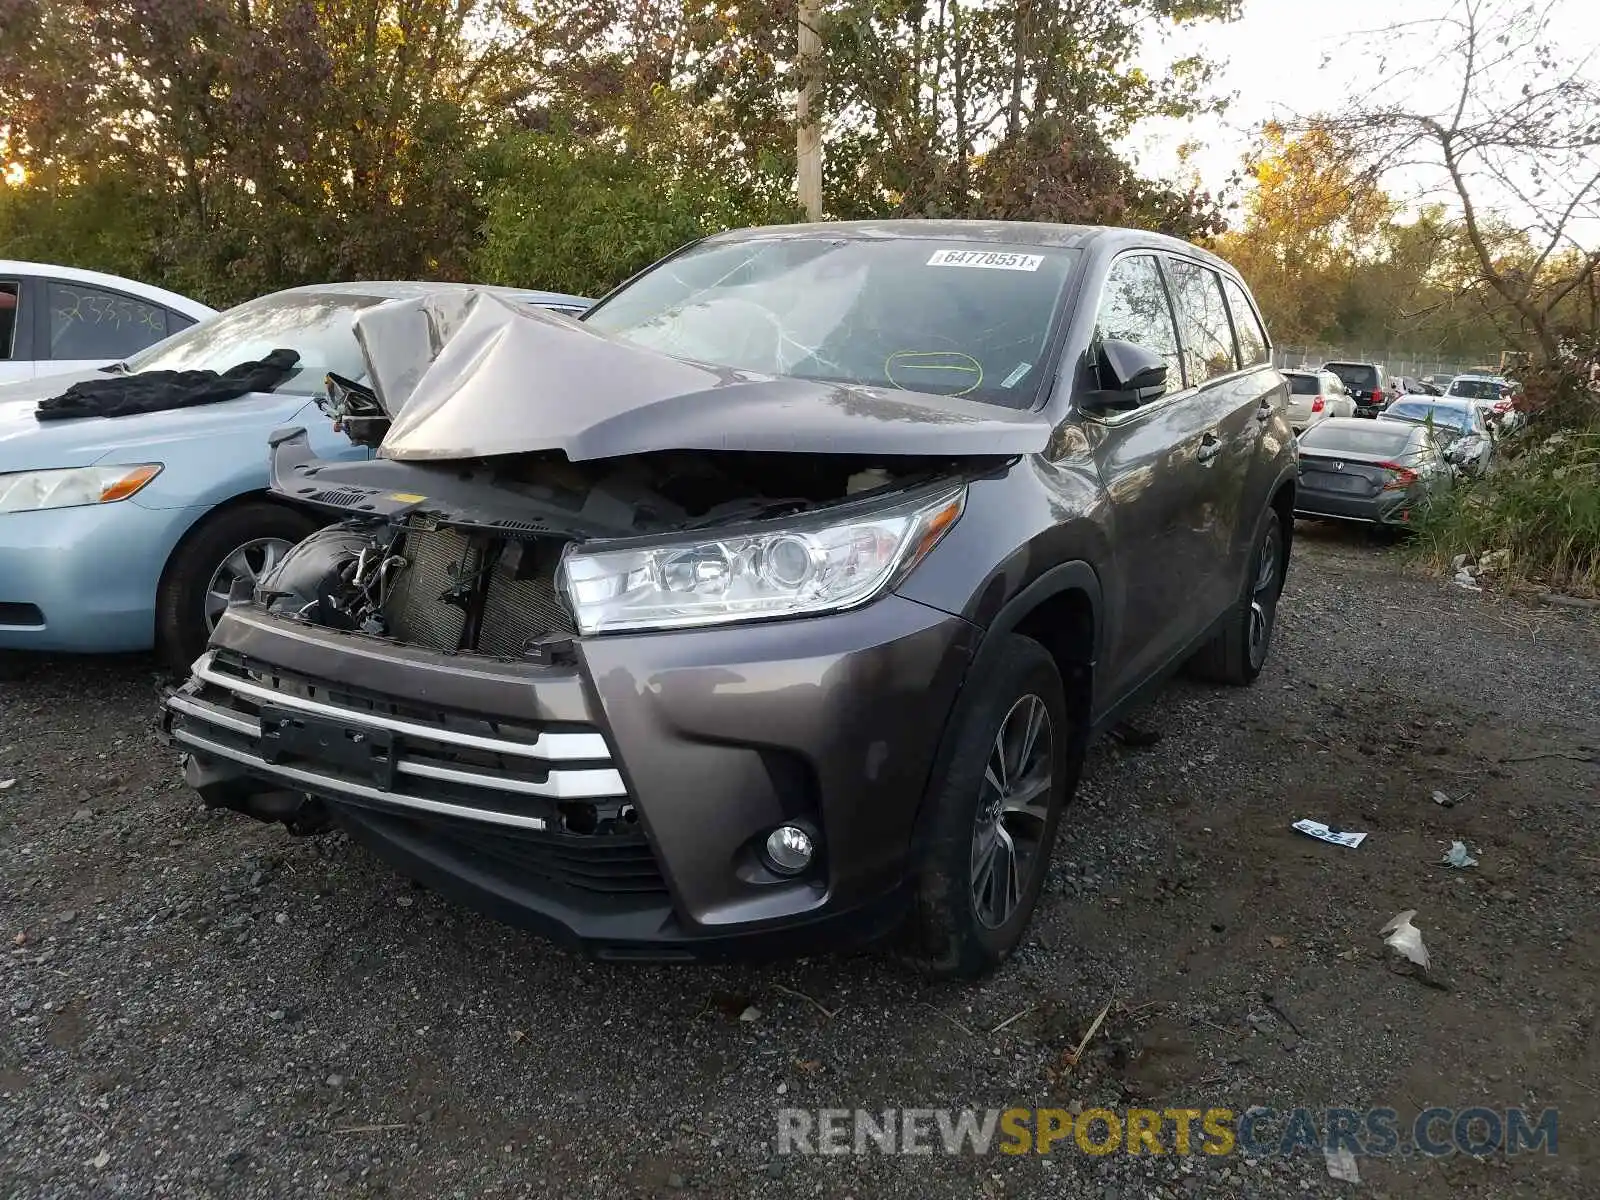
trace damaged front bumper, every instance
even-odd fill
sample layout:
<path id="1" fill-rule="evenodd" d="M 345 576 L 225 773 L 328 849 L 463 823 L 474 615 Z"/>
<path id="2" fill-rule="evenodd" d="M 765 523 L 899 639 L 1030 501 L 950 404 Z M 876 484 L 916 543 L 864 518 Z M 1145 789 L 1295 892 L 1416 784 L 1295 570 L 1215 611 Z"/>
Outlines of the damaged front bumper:
<path id="1" fill-rule="evenodd" d="M 307 828 L 326 816 L 412 876 L 478 909 L 606 956 L 672 959 L 827 948 L 876 936 L 898 920 L 907 898 L 903 887 L 916 817 L 944 726 L 978 636 L 975 626 L 892 593 L 857 611 L 743 627 L 575 639 L 567 661 L 541 663 L 446 652 L 315 626 L 240 603 L 227 610 L 191 681 L 168 700 L 168 735 L 187 755 L 186 777 L 208 803 Z M 806 874 L 784 878 L 768 868 L 758 851 L 771 829 L 790 822 L 814 828 L 821 850 Z"/>

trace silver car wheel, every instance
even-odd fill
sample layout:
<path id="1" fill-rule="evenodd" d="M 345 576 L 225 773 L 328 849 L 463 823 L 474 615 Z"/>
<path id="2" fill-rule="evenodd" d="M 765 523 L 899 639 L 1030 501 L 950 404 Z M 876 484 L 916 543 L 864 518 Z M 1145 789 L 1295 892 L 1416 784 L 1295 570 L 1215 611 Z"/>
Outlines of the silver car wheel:
<path id="1" fill-rule="evenodd" d="M 259 538 L 244 543 L 226 555 L 211 577 L 207 585 L 204 598 L 204 612 L 207 629 L 213 628 L 227 606 L 234 584 L 242 579 L 254 585 L 272 570 L 292 546 L 292 542 L 279 538 Z"/>
<path id="2" fill-rule="evenodd" d="M 1017 700 L 1001 723 L 985 767 L 973 833 L 971 851 L 971 892 L 978 921 L 989 929 L 999 928 L 1015 913 L 1035 871 L 1042 869 L 1038 849 L 1043 839 L 1053 790 L 1054 732 L 1048 708 L 1042 698 L 1030 693 Z"/>

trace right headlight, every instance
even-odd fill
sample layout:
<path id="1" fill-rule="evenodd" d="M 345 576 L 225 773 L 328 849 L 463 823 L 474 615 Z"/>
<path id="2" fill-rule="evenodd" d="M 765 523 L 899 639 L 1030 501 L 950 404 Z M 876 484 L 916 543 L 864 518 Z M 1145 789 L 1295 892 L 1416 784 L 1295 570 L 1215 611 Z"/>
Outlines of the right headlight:
<path id="1" fill-rule="evenodd" d="M 561 566 L 561 585 L 583 634 L 705 626 L 754 619 L 808 615 L 841 610 L 869 602 L 910 570 L 960 517 L 967 493 L 964 486 L 848 518 L 804 518 L 758 531 L 612 550 L 587 551 L 577 544 L 568 549 Z"/>

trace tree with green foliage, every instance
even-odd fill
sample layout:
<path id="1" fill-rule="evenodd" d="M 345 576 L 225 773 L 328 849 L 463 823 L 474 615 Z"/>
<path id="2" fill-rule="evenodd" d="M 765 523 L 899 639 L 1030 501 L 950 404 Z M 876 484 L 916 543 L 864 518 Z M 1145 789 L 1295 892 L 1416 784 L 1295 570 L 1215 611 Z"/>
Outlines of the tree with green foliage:
<path id="1" fill-rule="evenodd" d="M 221 304 L 294 283 L 362 277 L 486 278 L 596 292 L 681 241 L 720 228 L 794 216 L 795 97 L 799 82 L 796 0 L 198 0 L 0 0 L 0 142 L 21 186 L 0 185 L 0 233 L 12 253 L 135 274 Z M 935 215 L 1127 222 L 1189 235 L 1215 226 L 1213 198 L 1141 178 L 1112 147 L 1139 119 L 1210 109 L 1210 66 L 1191 57 L 1157 78 L 1135 66 L 1147 37 L 1237 15 L 1239 0 L 819 0 L 827 216 Z"/>

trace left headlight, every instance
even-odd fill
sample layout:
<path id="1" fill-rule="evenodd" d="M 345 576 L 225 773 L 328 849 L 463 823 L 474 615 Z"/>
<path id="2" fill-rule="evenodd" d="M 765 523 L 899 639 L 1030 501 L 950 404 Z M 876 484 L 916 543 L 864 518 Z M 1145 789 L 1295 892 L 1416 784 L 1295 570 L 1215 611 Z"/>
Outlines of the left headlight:
<path id="1" fill-rule="evenodd" d="M 30 471 L 0 474 L 0 514 L 112 503 L 129 498 L 143 488 L 162 471 L 162 463 L 104 466 Z"/>
<path id="2" fill-rule="evenodd" d="M 563 558 L 561 585 L 583 634 L 702 626 L 754 619 L 808 615 L 845 609 L 870 601 L 912 569 L 961 516 L 967 491 L 964 486 L 850 518 L 804 520 L 739 535 L 591 552 L 574 545 Z"/>

